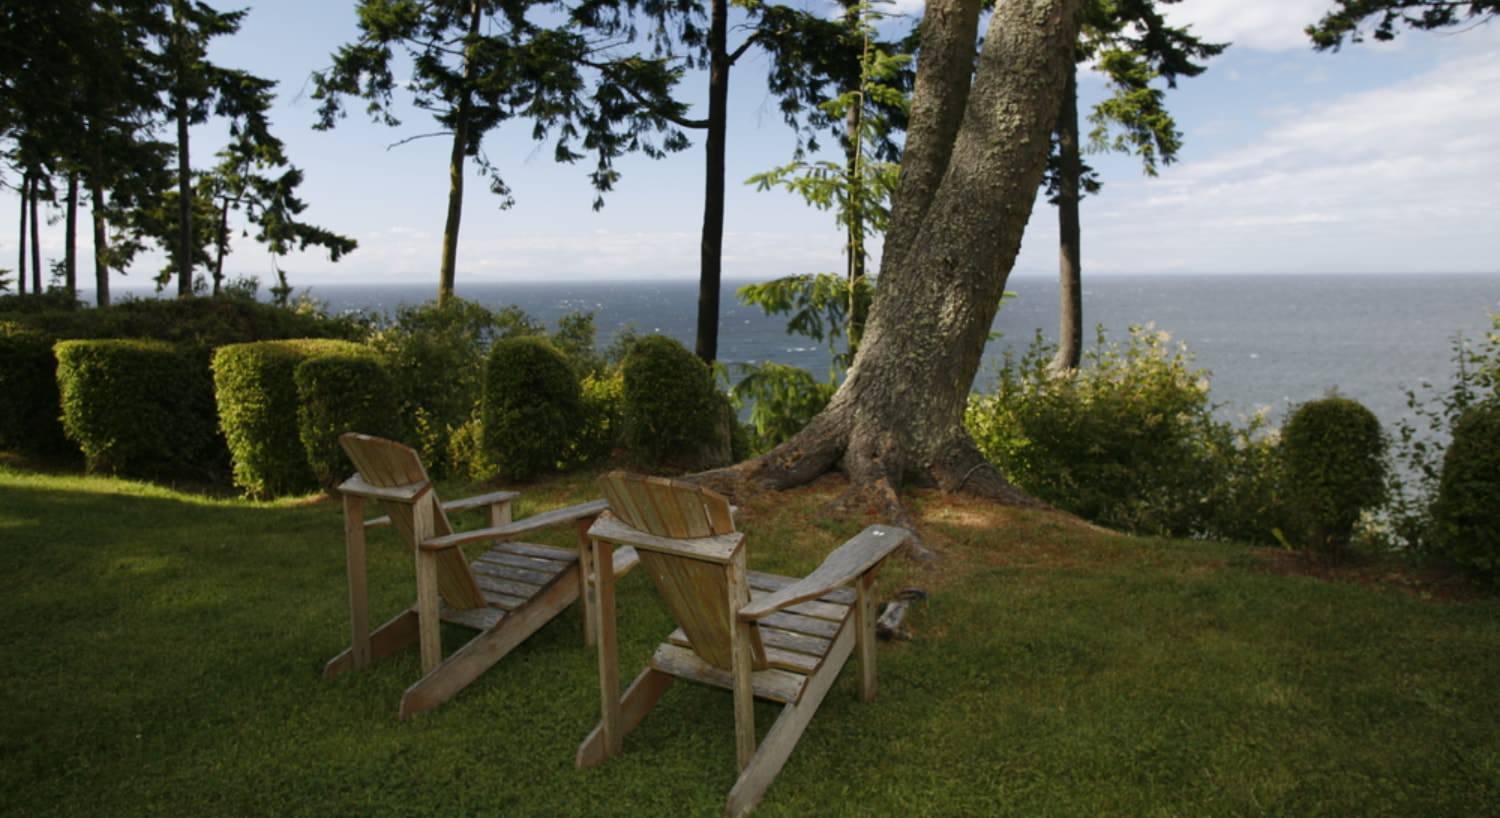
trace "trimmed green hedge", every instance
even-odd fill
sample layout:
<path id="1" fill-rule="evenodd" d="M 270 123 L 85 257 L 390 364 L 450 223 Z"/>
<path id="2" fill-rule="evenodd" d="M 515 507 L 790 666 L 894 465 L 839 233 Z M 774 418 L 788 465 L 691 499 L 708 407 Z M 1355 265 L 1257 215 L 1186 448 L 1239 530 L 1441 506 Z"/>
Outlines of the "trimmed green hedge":
<path id="1" fill-rule="evenodd" d="M 139 473 L 160 471 L 209 470 L 222 461 L 222 449 L 215 432 L 212 389 L 201 349 L 149 340 L 74 340 L 56 344 L 57 376 L 64 430 L 85 454 L 88 470 Z"/>
<path id="2" fill-rule="evenodd" d="M 302 339 L 226 345 L 217 349 L 212 360 L 213 382 L 220 424 L 232 458 L 234 482 L 253 497 L 267 497 L 309 491 L 318 485 L 300 438 L 295 370 L 305 361 L 316 356 L 337 353 L 356 354 L 364 347 L 350 342 L 318 339 Z"/>
<path id="3" fill-rule="evenodd" d="M 297 415 L 299 436 L 307 461 L 318 483 L 330 492 L 354 471 L 339 443 L 339 436 L 350 431 L 396 439 L 402 438 L 396 407 L 394 382 L 381 360 L 371 351 L 356 352 L 338 352 L 309 358 L 295 368 L 294 377 L 298 400 Z"/>
<path id="4" fill-rule="evenodd" d="M 626 446 L 638 461 L 651 466 L 678 466 L 689 468 L 711 465 L 708 460 L 729 458 L 729 428 L 724 425 L 725 401 L 716 388 L 710 368 L 676 340 L 655 334 L 637 341 L 623 363 L 623 433 Z M 704 454 L 723 448 L 722 458 Z"/>
<path id="5" fill-rule="evenodd" d="M 1452 442 L 1445 453 L 1437 497 L 1432 508 L 1438 552 L 1456 564 L 1490 581 L 1500 581 L 1500 404 L 1493 399 L 1467 410 L 1454 426 Z"/>
<path id="6" fill-rule="evenodd" d="M 496 342 L 490 354 L 485 375 L 482 408 L 484 448 L 503 477 L 510 479 L 525 479 L 556 469 L 564 459 L 583 419 L 583 407 L 580 387 L 567 358 L 548 341 L 538 337 L 517 337 Z"/>
<path id="7" fill-rule="evenodd" d="M 56 373 L 57 363 L 53 352 L 54 340 L 45 334 L 12 322 L 0 321 L 0 449 L 35 452 L 65 451 L 69 446 L 62 426 Z"/>
<path id="8" fill-rule="evenodd" d="M 1282 429 L 1286 498 L 1296 524 L 1295 538 L 1303 546 L 1335 555 L 1346 549 L 1362 510 L 1377 506 L 1385 499 L 1385 437 L 1378 419 L 1370 410 L 1354 400 L 1336 396 L 1304 403 L 1293 412 Z"/>

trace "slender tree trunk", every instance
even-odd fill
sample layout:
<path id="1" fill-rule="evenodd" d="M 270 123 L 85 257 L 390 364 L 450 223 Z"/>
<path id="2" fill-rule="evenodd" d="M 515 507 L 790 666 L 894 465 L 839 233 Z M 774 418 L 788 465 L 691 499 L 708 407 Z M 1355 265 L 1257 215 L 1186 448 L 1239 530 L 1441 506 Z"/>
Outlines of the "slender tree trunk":
<path id="1" fill-rule="evenodd" d="M 77 300 L 77 218 L 79 191 L 77 170 L 70 170 L 68 174 L 68 187 L 65 220 L 65 240 L 64 257 L 65 287 L 70 299 Z"/>
<path id="2" fill-rule="evenodd" d="M 995 8 L 971 83 L 975 36 L 983 0 L 932 0 L 927 6 L 902 173 L 880 269 L 880 285 L 859 352 L 846 379 L 825 410 L 798 435 L 762 458 L 702 477 L 712 483 L 749 479 L 774 488 L 805 483 L 831 468 L 841 468 L 851 480 L 850 500 L 871 503 L 899 523 L 910 523 L 895 493 L 904 478 L 1020 504 L 1037 502 L 1008 484 L 981 456 L 962 423 L 972 382 L 1041 180 L 1078 29 L 1081 0 L 1008 0 Z"/>
<path id="3" fill-rule="evenodd" d="M 39 205 L 41 178 L 40 174 L 34 172 L 31 176 L 30 213 L 31 262 L 33 293 L 39 295 L 44 292 L 41 264 L 39 233 Z"/>
<path id="4" fill-rule="evenodd" d="M 178 173 L 178 235 L 176 261 L 178 272 L 178 298 L 191 298 L 194 262 L 193 219 L 194 201 L 191 174 L 188 98 L 185 86 L 187 67 L 184 63 L 187 51 L 186 33 L 181 0 L 173 2 L 173 20 L 177 42 L 176 87 L 173 94 L 174 115 L 176 126 Z"/>
<path id="5" fill-rule="evenodd" d="M 849 109 L 845 124 L 846 183 L 849 203 L 846 216 L 848 301 L 847 339 L 850 356 L 857 352 L 867 319 L 863 300 L 858 297 L 858 288 L 866 273 L 865 228 L 861 132 L 863 112 L 864 54 L 861 50 L 861 69 L 855 85 L 845 92 L 861 92 L 860 102 Z M 845 19 L 852 31 L 860 24 L 860 6 L 857 2 L 846 6 Z"/>
<path id="6" fill-rule="evenodd" d="M 1077 108 L 1076 64 L 1069 70 L 1057 126 L 1060 163 L 1059 174 L 1058 213 L 1060 244 L 1059 267 L 1059 332 L 1058 349 L 1049 367 L 1055 374 L 1078 369 L 1081 361 L 1082 333 L 1081 254 L 1081 235 L 1079 214 L 1081 165 Z"/>
<path id="7" fill-rule="evenodd" d="M 705 202 L 700 249 L 700 284 L 696 336 L 696 354 L 711 364 L 717 357 L 725 185 L 725 159 L 727 128 L 727 104 L 730 64 L 727 48 L 727 0 L 713 0 L 709 36 L 710 64 L 708 129 L 706 143 Z"/>
<path id="8" fill-rule="evenodd" d="M 472 102 L 470 87 L 473 77 L 473 62 L 469 54 L 473 39 L 478 36 L 481 19 L 481 8 L 477 1 L 471 3 L 468 39 L 465 45 L 464 86 L 459 99 L 449 164 L 450 188 L 443 240 L 438 299 L 440 304 L 447 302 L 454 295 L 457 245 L 462 212 L 464 160 L 468 148 Z"/>
<path id="9" fill-rule="evenodd" d="M 26 258 L 27 240 L 27 205 L 30 186 L 30 176 L 29 171 L 23 173 L 22 181 L 18 188 L 20 198 L 19 211 L 18 244 L 18 257 L 16 270 L 17 286 L 17 293 L 22 296 L 27 294 Z"/>
<path id="10" fill-rule="evenodd" d="M 221 203 L 219 223 L 216 238 L 216 256 L 213 274 L 213 286 L 212 295 L 217 296 L 221 295 L 223 276 L 223 265 L 226 254 L 228 238 L 227 216 L 230 204 L 227 198 Z"/>
<path id="11" fill-rule="evenodd" d="M 108 242 L 104 196 L 101 181 L 94 177 L 89 179 L 94 250 L 96 289 L 96 302 L 98 307 L 107 307 L 110 303 L 110 289 L 108 259 Z"/>

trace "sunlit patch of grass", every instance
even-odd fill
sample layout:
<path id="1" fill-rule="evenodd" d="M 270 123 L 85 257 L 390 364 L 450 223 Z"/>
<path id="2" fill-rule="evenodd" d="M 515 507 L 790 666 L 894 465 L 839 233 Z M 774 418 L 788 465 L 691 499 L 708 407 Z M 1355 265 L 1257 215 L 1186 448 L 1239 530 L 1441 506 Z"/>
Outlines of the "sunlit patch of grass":
<path id="1" fill-rule="evenodd" d="M 883 595 L 912 584 L 933 592 L 913 616 L 914 641 L 881 645 L 879 701 L 859 703 L 851 671 L 841 677 L 757 815 L 1485 815 L 1500 801 L 1500 717 L 1492 693 L 1500 671 L 1500 603 L 1490 597 L 1443 603 L 1360 584 L 1268 573 L 1257 553 L 1224 544 L 1136 539 L 1093 528 L 1058 513 L 1019 511 L 930 491 L 907 496 L 926 542 L 942 555 L 931 567 L 895 560 L 880 580 Z M 0 461 L 0 609 L 7 720 L 0 734 L 0 810 L 17 814 L 185 814 L 554 815 L 719 814 L 735 776 L 732 709 L 724 691 L 678 684 L 626 742 L 624 756 L 589 772 L 572 769 L 574 749 L 598 718 L 594 654 L 583 647 L 578 609 L 567 611 L 450 703 L 408 724 L 394 719 L 401 692 L 420 674 L 412 651 L 329 683 L 318 677 L 322 662 L 343 648 L 348 630 L 339 504 L 308 497 L 268 504 L 206 497 L 132 481 L 23 472 Z M 736 496 L 753 568 L 800 575 L 871 520 L 829 513 L 844 486 L 832 477 L 800 491 Z M 631 679 L 673 624 L 640 573 L 624 578 L 619 594 L 621 677 Z M 371 616 L 381 621 L 412 602 L 411 557 L 387 530 L 371 535 Z M 595 496 L 592 472 L 525 484 L 518 516 Z M 539 539 L 568 547 L 577 535 L 567 529 Z M 777 712 L 765 704 L 756 709 L 762 736 Z M 467 635 L 455 627 L 444 632 L 450 650 Z M 465 487 L 442 485 L 444 497 L 459 497 Z"/>

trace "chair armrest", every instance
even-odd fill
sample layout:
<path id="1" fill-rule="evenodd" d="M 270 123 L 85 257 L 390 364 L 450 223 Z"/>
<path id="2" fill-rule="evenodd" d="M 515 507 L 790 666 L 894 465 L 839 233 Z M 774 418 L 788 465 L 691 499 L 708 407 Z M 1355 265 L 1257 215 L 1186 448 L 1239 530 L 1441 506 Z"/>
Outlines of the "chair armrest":
<path id="1" fill-rule="evenodd" d="M 457 512 L 490 506 L 494 504 L 513 501 L 520 496 L 520 492 L 508 491 L 497 491 L 489 493 L 442 503 L 442 507 L 445 512 Z M 367 520 L 364 524 L 365 528 L 373 528 L 391 525 L 391 521 L 388 515 Z"/>
<path id="2" fill-rule="evenodd" d="M 368 483 L 356 473 L 337 487 L 340 492 L 370 499 L 407 503 L 412 503 L 427 493 L 431 488 L 430 481 L 421 482 L 390 487 L 379 487 Z"/>
<path id="3" fill-rule="evenodd" d="M 852 581 L 876 566 L 911 537 L 910 532 L 903 528 L 880 525 L 872 525 L 829 554 L 819 567 L 802 579 L 771 593 L 753 600 L 739 610 L 738 615 L 743 620 L 758 620 L 789 606 L 820 597 L 829 591 Z"/>
<path id="4" fill-rule="evenodd" d="M 598 500 L 532 515 L 526 518 L 499 526 L 483 528 L 433 538 L 420 543 L 423 550 L 440 550 L 478 541 L 508 538 L 556 525 L 595 517 L 607 508 L 607 500 Z"/>

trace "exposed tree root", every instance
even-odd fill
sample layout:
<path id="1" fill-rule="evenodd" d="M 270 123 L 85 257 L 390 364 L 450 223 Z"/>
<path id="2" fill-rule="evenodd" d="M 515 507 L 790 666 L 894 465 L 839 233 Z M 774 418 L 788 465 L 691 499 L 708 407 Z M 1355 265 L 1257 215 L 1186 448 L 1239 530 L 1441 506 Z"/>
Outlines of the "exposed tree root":
<path id="1" fill-rule="evenodd" d="M 920 563 L 934 561 L 937 555 L 922 542 L 913 517 L 901 501 L 898 490 L 904 479 L 936 486 L 946 493 L 963 493 L 1023 508 L 1049 508 L 1046 504 L 1013 486 L 988 463 L 967 435 L 960 433 L 939 448 L 939 454 L 916 468 L 904 452 L 907 439 L 890 431 L 872 433 L 851 428 L 847 412 L 827 411 L 804 430 L 766 455 L 724 468 L 694 475 L 691 479 L 732 496 L 749 483 L 763 489 L 785 490 L 801 486 L 834 469 L 844 472 L 850 487 L 829 507 L 842 513 L 873 514 L 892 524 L 907 528 L 915 535 L 907 554 Z"/>

